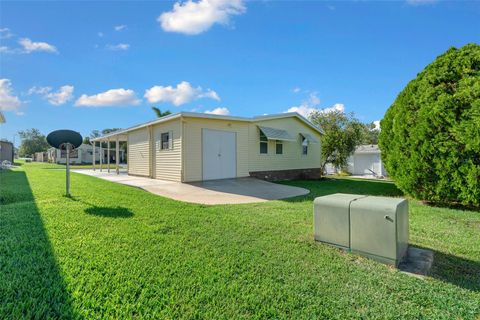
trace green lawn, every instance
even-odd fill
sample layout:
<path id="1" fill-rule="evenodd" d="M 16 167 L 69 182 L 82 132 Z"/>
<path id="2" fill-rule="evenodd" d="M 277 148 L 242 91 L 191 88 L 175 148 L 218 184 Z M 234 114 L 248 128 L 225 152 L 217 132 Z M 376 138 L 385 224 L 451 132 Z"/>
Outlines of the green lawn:
<path id="1" fill-rule="evenodd" d="M 72 198 L 64 197 L 64 171 L 51 169 L 52 165 L 31 163 L 0 175 L 0 319 L 37 318 L 70 318 L 101 319 L 140 318 L 163 319 L 193 318 L 214 319 L 262 318 L 289 319 L 341 319 L 354 318 L 389 319 L 478 319 L 480 312 L 480 216 L 478 212 L 429 207 L 412 200 L 410 208 L 410 238 L 412 244 L 434 250 L 436 259 L 432 274 L 424 280 L 411 277 L 386 266 L 313 241 L 312 220 L 312 199 L 317 196 L 338 192 L 396 196 L 401 194 L 392 183 L 343 179 L 335 179 L 319 181 L 296 181 L 289 184 L 305 187 L 312 191 L 310 195 L 290 200 L 244 205 L 203 206 L 173 201 L 133 188 L 78 174 L 72 174 Z"/>

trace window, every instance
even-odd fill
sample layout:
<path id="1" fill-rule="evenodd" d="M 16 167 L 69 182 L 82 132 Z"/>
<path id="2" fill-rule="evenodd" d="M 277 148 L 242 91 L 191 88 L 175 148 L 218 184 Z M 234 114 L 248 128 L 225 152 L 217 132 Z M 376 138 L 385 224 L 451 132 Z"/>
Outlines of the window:
<path id="1" fill-rule="evenodd" d="M 308 153 L 308 141 L 304 136 L 302 139 L 302 153 L 303 155 L 307 155 Z"/>
<path id="2" fill-rule="evenodd" d="M 302 153 L 303 155 L 307 155 L 308 153 L 308 146 L 302 146 Z"/>
<path id="3" fill-rule="evenodd" d="M 276 154 L 283 154 L 283 145 L 282 141 L 278 140 L 276 140 Z"/>
<path id="4" fill-rule="evenodd" d="M 268 152 L 268 140 L 267 138 L 261 130 L 260 133 L 260 154 L 267 154 Z"/>
<path id="5" fill-rule="evenodd" d="M 170 149 L 170 133 L 168 132 L 161 134 L 161 150 L 166 150 Z"/>

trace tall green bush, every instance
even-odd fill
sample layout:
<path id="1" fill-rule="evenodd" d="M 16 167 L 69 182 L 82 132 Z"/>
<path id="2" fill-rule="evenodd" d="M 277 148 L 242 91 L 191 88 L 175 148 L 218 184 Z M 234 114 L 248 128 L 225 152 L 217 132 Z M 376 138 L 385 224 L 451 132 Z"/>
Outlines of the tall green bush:
<path id="1" fill-rule="evenodd" d="M 452 48 L 439 57 L 412 80 L 398 96 L 386 113 L 381 125 L 379 143 L 386 169 L 398 187 L 408 194 L 418 199 L 436 202 L 448 202 L 476 206 L 480 206 L 480 45 L 470 44 L 458 49 Z"/>

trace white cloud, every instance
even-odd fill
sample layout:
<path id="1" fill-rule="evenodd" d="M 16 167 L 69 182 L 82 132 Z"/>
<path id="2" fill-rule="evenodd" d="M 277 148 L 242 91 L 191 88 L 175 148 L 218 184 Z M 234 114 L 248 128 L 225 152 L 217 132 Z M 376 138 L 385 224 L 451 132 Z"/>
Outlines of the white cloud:
<path id="1" fill-rule="evenodd" d="M 242 0 L 202 0 L 195 2 L 191 0 L 184 2 L 176 2 L 172 10 L 161 14 L 157 19 L 164 31 L 171 32 L 177 32 L 192 35 L 199 34 L 206 31 L 216 23 L 224 25 L 228 24 L 232 15 L 239 15 L 245 12 L 246 9 Z"/>
<path id="2" fill-rule="evenodd" d="M 319 112 L 323 113 L 334 112 L 332 111 L 344 112 L 345 109 L 343 104 L 337 103 L 330 107 L 324 108 L 317 108 L 320 104 L 320 100 L 316 93 L 310 93 L 308 100 L 304 101 L 298 106 L 294 106 L 288 109 L 286 112 L 296 112 L 303 116 L 307 118 L 313 113 Z"/>
<path id="3" fill-rule="evenodd" d="M 230 113 L 229 109 L 225 107 L 219 107 L 212 110 L 208 110 L 204 112 L 207 114 L 224 115 L 229 115 Z"/>
<path id="4" fill-rule="evenodd" d="M 56 106 L 61 105 L 65 103 L 73 98 L 73 95 L 74 87 L 70 85 L 64 85 L 56 92 L 51 92 L 47 94 L 46 94 L 45 98 L 47 99 L 49 103 Z"/>
<path id="5" fill-rule="evenodd" d="M 8 79 L 0 79 L 0 110 L 3 111 L 15 111 L 20 107 L 21 103 L 22 103 L 18 97 L 13 95 L 12 92 L 11 81 Z"/>
<path id="6" fill-rule="evenodd" d="M 9 28 L 0 28 L 0 39 L 6 39 L 10 38 L 14 36 L 11 32 Z"/>
<path id="7" fill-rule="evenodd" d="M 121 31 L 127 28 L 127 26 L 125 25 L 116 25 L 118 26 L 114 26 L 114 30 L 117 31 Z"/>
<path id="8" fill-rule="evenodd" d="M 25 53 L 30 53 L 36 51 L 40 51 L 52 53 L 58 53 L 56 47 L 52 45 L 45 42 L 33 42 L 29 39 L 27 38 L 23 38 L 19 40 L 19 44 L 23 47 Z"/>
<path id="9" fill-rule="evenodd" d="M 377 121 L 373 121 L 373 124 L 376 126 L 371 130 L 375 130 L 380 131 L 380 120 L 375 120 Z"/>
<path id="10" fill-rule="evenodd" d="M 121 43 L 114 45 L 110 45 L 110 44 L 105 47 L 109 50 L 116 51 L 124 51 L 129 49 L 130 45 L 128 44 L 122 43 Z"/>
<path id="11" fill-rule="evenodd" d="M 299 93 L 301 90 L 301 88 L 297 87 L 296 87 L 292 89 L 292 92 L 295 93 Z"/>
<path id="12" fill-rule="evenodd" d="M 102 32 L 98 32 L 97 35 L 99 37 L 103 37 L 104 35 L 104 33 Z"/>
<path id="13" fill-rule="evenodd" d="M 118 89 L 113 89 L 94 95 L 89 96 L 84 94 L 75 102 L 75 106 L 80 107 L 95 107 L 118 106 L 137 105 L 142 102 L 137 98 L 135 93 L 133 90 L 120 88 Z"/>
<path id="14" fill-rule="evenodd" d="M 406 0 L 407 4 L 414 6 L 427 5 L 435 4 L 439 0 Z"/>
<path id="15" fill-rule="evenodd" d="M 183 81 L 175 87 L 169 86 L 154 86 L 151 88 L 146 90 L 144 97 L 151 103 L 165 102 L 169 102 L 176 106 L 179 106 L 197 99 L 204 98 L 209 98 L 215 100 L 220 101 L 220 98 L 216 92 L 210 89 L 208 89 L 205 91 L 200 87 L 195 88 L 191 86 L 189 82 Z"/>
<path id="16" fill-rule="evenodd" d="M 42 95 L 44 99 L 45 99 L 51 104 L 56 106 L 61 105 L 71 100 L 73 96 L 74 87 L 70 85 L 61 86 L 57 92 L 51 92 L 52 88 L 47 86 L 43 87 L 39 87 L 35 86 L 29 89 L 27 93 L 28 95 L 37 94 Z"/>
<path id="17" fill-rule="evenodd" d="M 18 116 L 24 116 L 25 114 L 25 112 L 19 111 L 18 111 L 14 113 Z"/>
<path id="18" fill-rule="evenodd" d="M 6 46 L 0 46 L 0 53 L 10 53 L 12 52 L 10 48 Z"/>
<path id="19" fill-rule="evenodd" d="M 52 88 L 47 86 L 45 87 L 39 87 L 35 86 L 29 89 L 27 94 L 29 95 L 36 94 L 45 95 L 51 92 Z"/>

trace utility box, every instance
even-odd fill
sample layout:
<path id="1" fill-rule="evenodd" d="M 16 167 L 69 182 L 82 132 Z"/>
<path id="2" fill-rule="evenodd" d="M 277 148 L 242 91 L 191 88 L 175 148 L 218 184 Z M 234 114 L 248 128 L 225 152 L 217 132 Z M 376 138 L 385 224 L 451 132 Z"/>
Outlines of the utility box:
<path id="1" fill-rule="evenodd" d="M 351 248 L 352 252 L 356 252 L 379 261 L 397 266 L 406 253 L 408 248 L 409 229 L 408 222 L 408 203 L 405 199 L 382 197 L 368 196 L 352 203 L 350 207 L 350 232 Z"/>
<path id="2" fill-rule="evenodd" d="M 408 201 L 400 198 L 393 198 L 346 194 L 334 194 L 314 199 L 314 240 L 323 242 L 337 246 L 376 260 L 385 263 L 397 266 L 407 252 L 409 232 L 408 221 Z"/>
<path id="3" fill-rule="evenodd" d="M 314 240 L 324 242 L 346 249 L 350 249 L 350 203 L 366 196 L 358 195 L 336 193 L 338 194 L 335 194 L 319 197 L 314 200 Z"/>

